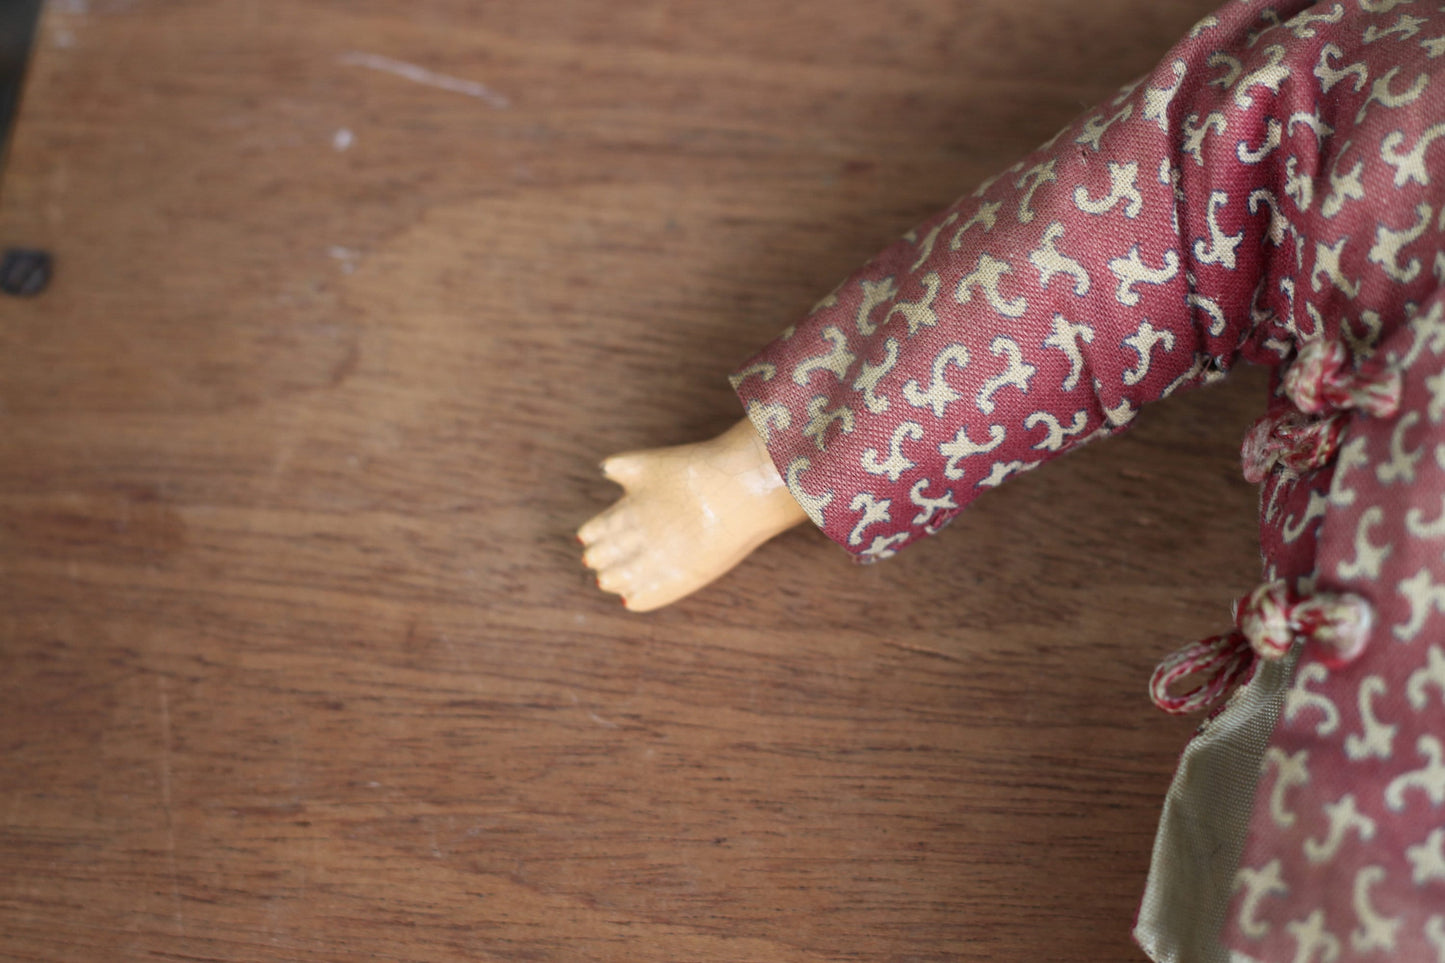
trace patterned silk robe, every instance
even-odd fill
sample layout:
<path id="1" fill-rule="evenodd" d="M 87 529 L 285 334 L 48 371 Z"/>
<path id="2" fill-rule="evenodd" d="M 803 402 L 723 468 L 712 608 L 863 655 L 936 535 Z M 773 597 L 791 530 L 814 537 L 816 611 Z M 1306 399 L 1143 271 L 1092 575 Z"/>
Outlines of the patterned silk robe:
<path id="1" fill-rule="evenodd" d="M 879 255 L 733 376 L 733 383 L 796 500 L 829 536 L 860 557 L 880 560 L 941 527 L 979 493 L 1089 440 L 1124 430 L 1145 403 L 1220 377 L 1241 359 L 1276 368 L 1275 391 L 1246 444 L 1246 472 L 1260 480 L 1264 586 L 1241 605 L 1238 630 L 1182 658 L 1185 667 L 1226 664 L 1217 678 L 1242 682 L 1186 749 L 1165 806 L 1135 937 L 1154 960 L 1296 961 L 1445 960 L 1445 359 L 1445 142 L 1445 13 L 1437 0 L 1235 0 L 1194 27 L 1159 67 Z"/>

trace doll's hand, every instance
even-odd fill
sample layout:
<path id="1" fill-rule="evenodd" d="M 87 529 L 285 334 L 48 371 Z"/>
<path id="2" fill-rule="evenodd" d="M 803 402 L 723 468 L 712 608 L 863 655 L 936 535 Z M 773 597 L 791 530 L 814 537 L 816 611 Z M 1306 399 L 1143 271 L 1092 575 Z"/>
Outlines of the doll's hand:
<path id="1" fill-rule="evenodd" d="M 601 465 L 605 476 L 623 486 L 625 494 L 615 505 L 583 526 L 577 534 L 585 547 L 584 564 L 598 573 L 598 587 L 619 595 L 632 611 L 649 611 L 676 601 L 724 574 L 769 538 L 804 520 L 805 514 L 788 492 L 751 424 L 744 420 L 715 439 L 694 444 L 629 453 L 610 458 Z"/>

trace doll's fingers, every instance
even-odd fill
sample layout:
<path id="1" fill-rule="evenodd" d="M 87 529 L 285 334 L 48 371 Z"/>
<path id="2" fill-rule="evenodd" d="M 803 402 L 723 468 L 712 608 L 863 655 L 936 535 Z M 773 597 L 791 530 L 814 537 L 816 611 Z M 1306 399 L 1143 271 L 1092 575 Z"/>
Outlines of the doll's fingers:
<path id="1" fill-rule="evenodd" d="M 629 570 L 620 566 L 614 566 L 600 571 L 597 580 L 598 587 L 605 592 L 624 596 L 623 600 L 626 605 L 626 597 L 632 589 L 632 583 Z"/>
<path id="2" fill-rule="evenodd" d="M 643 612 L 658 608 L 679 597 L 681 593 L 668 593 L 665 586 L 659 584 L 653 561 L 644 556 L 638 556 L 623 563 L 612 565 L 599 573 L 598 584 L 602 590 L 622 596 L 623 603 L 630 611 Z"/>
<path id="3" fill-rule="evenodd" d="M 636 546 L 630 540 L 614 539 L 604 539 L 591 544 L 583 554 L 583 565 L 598 572 L 628 561 L 636 554 Z"/>
<path id="4" fill-rule="evenodd" d="M 589 546 L 616 533 L 624 527 L 625 507 L 627 499 L 620 500 L 610 508 L 594 517 L 583 525 L 577 532 L 578 538 L 585 546 Z"/>
<path id="5" fill-rule="evenodd" d="M 661 608 L 680 597 L 680 593 L 664 597 L 660 596 L 655 589 L 635 588 L 623 594 L 622 602 L 627 610 L 634 613 L 645 613 Z"/>
<path id="6" fill-rule="evenodd" d="M 598 586 L 605 591 L 622 596 L 622 602 L 632 612 L 645 612 L 660 608 L 680 598 L 690 590 L 665 577 L 665 573 L 658 570 L 656 558 L 644 553 L 638 553 L 625 561 L 608 566 L 599 573 Z"/>
<path id="7" fill-rule="evenodd" d="M 604 477 L 624 487 L 636 481 L 642 474 L 642 459 L 635 453 L 625 453 L 607 458 L 602 462 L 600 467 Z"/>
<path id="8" fill-rule="evenodd" d="M 630 611 L 639 613 L 652 611 L 668 605 L 687 595 L 697 587 L 693 584 L 659 579 L 640 572 L 624 574 L 628 588 L 622 592 L 624 605 Z"/>

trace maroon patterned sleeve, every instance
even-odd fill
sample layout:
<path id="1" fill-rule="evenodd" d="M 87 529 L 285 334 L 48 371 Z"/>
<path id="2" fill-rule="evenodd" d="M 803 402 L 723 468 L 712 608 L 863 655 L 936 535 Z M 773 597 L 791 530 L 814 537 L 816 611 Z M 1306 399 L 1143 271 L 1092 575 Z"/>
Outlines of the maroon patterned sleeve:
<path id="1" fill-rule="evenodd" d="M 1352 197 L 1349 171 L 1322 171 L 1326 137 L 1349 122 L 1318 95 L 1313 70 L 1334 65 L 1318 28 L 1276 29 L 1308 3 L 1278 4 L 1268 10 L 1235 2 L 1194 27 L 1155 70 L 887 249 L 821 302 L 806 319 L 736 371 L 731 380 L 796 499 L 829 536 L 862 558 L 886 558 L 919 536 L 936 531 L 981 492 L 1093 438 L 1123 430 L 1145 403 L 1221 375 L 1241 356 L 1272 363 L 1285 354 L 1295 315 L 1293 280 L 1306 255 L 1303 238 L 1285 230 L 1285 204 L 1329 212 Z M 1346 284 L 1326 255 L 1314 263 L 1314 286 Z"/>

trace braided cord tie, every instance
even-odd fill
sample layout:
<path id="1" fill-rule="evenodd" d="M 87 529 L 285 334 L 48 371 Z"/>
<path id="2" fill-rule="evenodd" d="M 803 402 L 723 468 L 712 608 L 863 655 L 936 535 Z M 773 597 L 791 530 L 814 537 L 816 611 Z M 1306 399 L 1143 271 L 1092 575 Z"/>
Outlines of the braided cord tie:
<path id="1" fill-rule="evenodd" d="M 1336 668 L 1354 661 L 1365 650 L 1374 621 L 1373 607 L 1362 597 L 1351 594 L 1321 593 L 1300 601 L 1293 608 L 1291 619 L 1299 634 L 1322 647 L 1320 661 L 1329 668 Z"/>
<path id="2" fill-rule="evenodd" d="M 1354 370 L 1346 346 L 1335 340 L 1314 340 L 1301 347 L 1297 357 L 1285 372 L 1282 380 L 1285 393 L 1299 410 L 1307 414 L 1319 414 L 1333 410 L 1357 409 L 1375 417 L 1388 417 L 1398 412 L 1402 391 L 1402 378 L 1399 370 L 1388 368 L 1369 373 Z"/>
<path id="3" fill-rule="evenodd" d="M 1150 697 L 1157 707 L 1170 714 L 1184 714 L 1209 709 L 1251 676 L 1258 660 L 1275 661 L 1284 657 L 1298 641 L 1319 645 L 1320 661 L 1330 668 L 1346 664 L 1358 657 L 1366 645 L 1373 622 L 1373 609 L 1366 600 L 1354 594 L 1318 593 L 1300 598 L 1285 581 L 1266 582 L 1236 603 L 1236 630 L 1185 646 L 1161 662 L 1150 679 Z M 1175 686 L 1197 678 L 1198 685 L 1180 694 L 1171 693 Z"/>
<path id="4" fill-rule="evenodd" d="M 1309 418 L 1293 410 L 1259 419 L 1247 432 L 1241 450 L 1241 464 L 1245 479 L 1253 484 L 1261 483 L 1276 466 L 1281 466 L 1299 475 L 1318 468 L 1329 462 L 1338 451 L 1345 425 L 1342 417 L 1338 413 L 1324 418 Z"/>
<path id="5" fill-rule="evenodd" d="M 1294 610 L 1299 600 L 1285 581 L 1273 581 L 1262 584 L 1235 604 L 1235 619 L 1237 628 L 1255 654 L 1266 661 L 1275 661 L 1287 654 L 1295 641 L 1297 625 L 1294 618 Z"/>
<path id="6" fill-rule="evenodd" d="M 1399 410 L 1403 382 L 1399 370 L 1389 369 L 1360 373 L 1351 368 L 1348 350 L 1338 341 L 1315 340 L 1303 345 L 1282 378 L 1284 392 L 1295 408 L 1269 415 L 1256 422 L 1247 432 L 1240 452 L 1244 477 L 1253 484 L 1261 483 L 1277 465 L 1300 475 L 1320 467 L 1333 458 L 1340 445 L 1345 426 L 1343 411 L 1357 410 L 1375 417 L 1390 417 Z"/>
<path id="7" fill-rule="evenodd" d="M 1156 707 L 1172 715 L 1182 715 L 1206 710 L 1225 697 L 1251 674 L 1255 661 L 1254 654 L 1244 636 L 1237 631 L 1216 636 L 1191 644 L 1170 655 L 1157 666 L 1150 680 L 1150 696 Z M 1196 678 L 1200 681 L 1197 686 L 1181 694 L 1171 694 L 1171 689 L 1177 684 Z"/>

